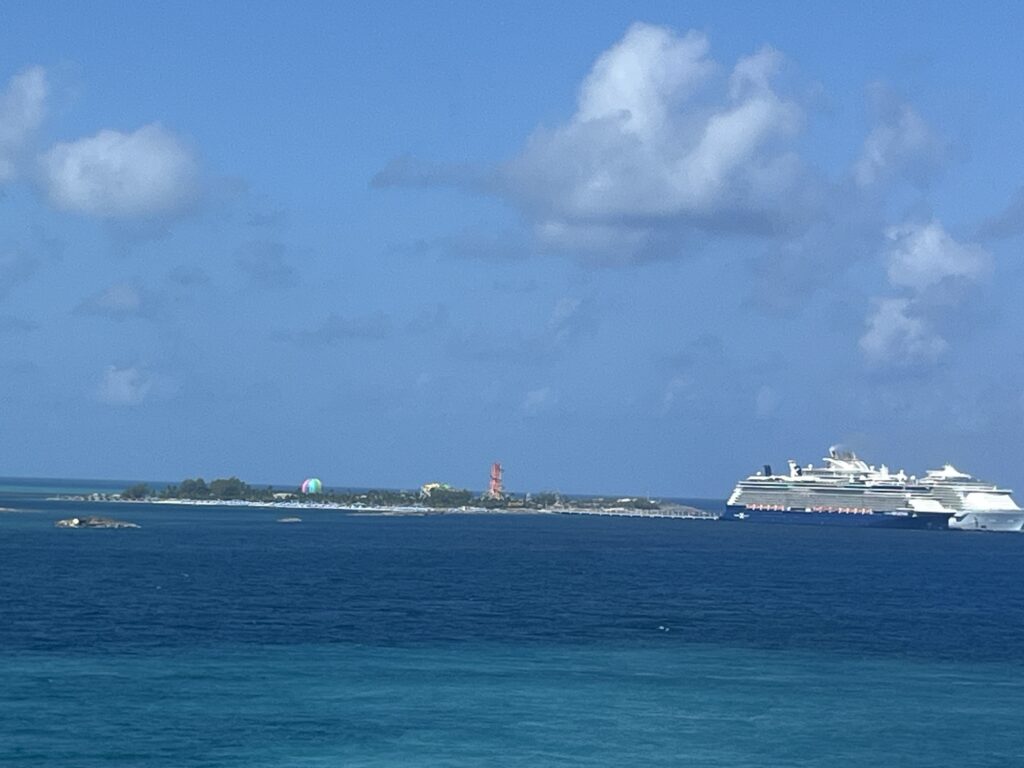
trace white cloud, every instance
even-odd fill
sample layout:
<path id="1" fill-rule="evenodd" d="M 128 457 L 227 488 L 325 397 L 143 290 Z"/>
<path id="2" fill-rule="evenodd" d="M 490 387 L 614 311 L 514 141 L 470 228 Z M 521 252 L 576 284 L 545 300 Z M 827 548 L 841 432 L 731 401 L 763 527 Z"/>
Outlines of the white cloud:
<path id="1" fill-rule="evenodd" d="M 105 129 L 94 136 L 56 145 L 42 157 L 42 172 L 51 202 L 59 208 L 96 217 L 121 219 L 167 215 L 182 211 L 196 196 L 198 185 L 198 166 L 192 152 L 174 135 L 158 124 L 150 124 L 130 134 Z"/>
<path id="2" fill-rule="evenodd" d="M 667 28 L 635 23 L 620 42 L 600 56 L 581 87 L 577 110 L 569 121 L 553 130 L 536 132 L 521 154 L 501 169 L 501 191 L 531 213 L 540 242 L 556 249 L 613 250 L 631 257 L 650 245 L 654 231 L 666 225 L 703 225 L 737 229 L 770 228 L 793 200 L 784 193 L 800 180 L 801 168 L 793 156 L 777 148 L 777 141 L 793 135 L 799 129 L 803 114 L 795 104 L 780 97 L 770 85 L 782 57 L 769 47 L 739 61 L 733 69 L 726 94 L 711 102 L 697 97 L 699 91 L 710 89 L 716 66 L 707 56 L 709 45 L 704 35 L 693 31 L 681 37 Z"/>
<path id="3" fill-rule="evenodd" d="M 530 251 L 569 253 L 612 264 L 680 253 L 680 233 L 695 229 L 775 235 L 802 221 L 813 186 L 800 158 L 785 145 L 800 130 L 804 116 L 797 103 L 779 94 L 772 83 L 784 59 L 768 46 L 738 61 L 726 78 L 710 55 L 708 37 L 696 31 L 680 34 L 669 28 L 640 23 L 631 26 L 621 40 L 599 56 L 581 84 L 573 116 L 552 128 L 538 128 L 515 157 L 488 173 L 400 159 L 389 164 L 372 180 L 375 186 L 452 185 L 501 197 L 523 211 L 537 246 Z"/>
<path id="4" fill-rule="evenodd" d="M 933 363 L 942 357 L 948 346 L 946 341 L 933 327 L 940 310 L 947 313 L 954 310 L 961 300 L 964 288 L 974 285 L 988 273 L 991 267 L 991 257 L 980 246 L 958 242 L 945 231 L 940 222 L 934 220 L 927 223 L 909 223 L 890 228 L 886 233 L 891 245 L 887 253 L 887 274 L 890 285 L 904 295 L 877 299 L 874 308 L 867 318 L 867 329 L 859 343 L 867 360 L 874 365 L 891 365 L 897 367 Z"/>
<path id="5" fill-rule="evenodd" d="M 860 157 L 854 167 L 854 180 L 862 187 L 868 187 L 898 175 L 920 186 L 926 185 L 936 173 L 946 159 L 947 148 L 945 143 L 909 104 L 899 102 L 883 86 L 874 86 L 872 95 L 877 116 L 877 123 L 865 140 Z"/>
<path id="6" fill-rule="evenodd" d="M 643 137 L 652 137 L 666 128 L 672 103 L 693 93 L 713 71 L 713 65 L 707 58 L 709 44 L 704 35 L 693 31 L 681 38 L 664 28 L 638 23 L 630 28 L 623 39 L 598 58 L 580 90 L 576 123 L 611 118 L 621 120 L 622 130 Z"/>
<path id="7" fill-rule="evenodd" d="M 867 319 L 867 330 L 860 340 L 860 347 L 869 362 L 878 365 L 893 365 L 904 367 L 922 363 L 935 363 L 947 349 L 946 341 L 931 330 L 924 319 L 913 314 L 910 300 L 903 298 L 889 298 L 876 301 L 874 310 Z"/>
<path id="8" fill-rule="evenodd" d="M 32 134 L 40 125 L 45 115 L 48 86 L 45 70 L 41 67 L 32 67 L 16 75 L 10 79 L 5 90 L 0 95 L 0 183 L 15 178 L 17 157 L 24 149 Z"/>
<path id="9" fill-rule="evenodd" d="M 137 405 L 143 402 L 153 389 L 154 381 L 150 375 L 136 367 L 120 367 L 112 365 L 106 368 L 97 391 L 97 396 L 101 401 L 110 405 L 125 406 Z"/>
<path id="10" fill-rule="evenodd" d="M 893 246 L 889 253 L 888 277 L 892 285 L 911 289 L 921 293 L 948 279 L 970 282 L 976 282 L 989 271 L 991 260 L 988 253 L 978 245 L 957 243 L 944 229 L 938 221 L 932 221 L 926 224 L 907 224 L 889 229 L 886 234 Z"/>

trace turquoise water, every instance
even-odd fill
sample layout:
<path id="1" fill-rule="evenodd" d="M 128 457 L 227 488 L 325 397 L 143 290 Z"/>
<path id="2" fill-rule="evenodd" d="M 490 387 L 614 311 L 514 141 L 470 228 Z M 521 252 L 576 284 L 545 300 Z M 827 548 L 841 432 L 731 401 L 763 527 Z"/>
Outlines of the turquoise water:
<path id="1" fill-rule="evenodd" d="M 6 660 L 3 671 L 5 738 L 0 757 L 18 765 L 202 766 L 461 765 L 681 765 L 714 766 L 813 765 L 852 766 L 1016 765 L 1022 756 L 1020 717 L 1024 686 L 1019 678 L 1008 680 L 1000 667 L 828 658 L 808 654 L 701 648 L 621 649 L 563 646 L 522 648 L 481 647 L 390 649 L 302 645 L 286 647 L 200 649 L 191 652 L 75 658 L 65 655 L 33 654 Z"/>
<path id="2" fill-rule="evenodd" d="M 806 530 L 691 521 L 547 517 L 368 518 L 323 511 L 306 513 L 298 526 L 277 525 L 274 510 L 80 506 L 0 493 L 0 505 L 24 510 L 0 516 L 0 763 L 21 766 L 513 766 L 540 765 L 770 766 L 1002 766 L 1024 764 L 1024 667 L 1020 655 L 1024 616 L 1019 590 L 1024 538 L 1010 535 L 856 530 Z M 57 530 L 52 520 L 80 510 L 137 520 L 141 530 Z"/>

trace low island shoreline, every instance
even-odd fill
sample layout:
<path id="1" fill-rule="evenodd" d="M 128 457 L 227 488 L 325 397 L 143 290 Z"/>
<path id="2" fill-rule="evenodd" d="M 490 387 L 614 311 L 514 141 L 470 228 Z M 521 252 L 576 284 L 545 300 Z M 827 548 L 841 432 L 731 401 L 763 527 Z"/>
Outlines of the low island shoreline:
<path id="1" fill-rule="evenodd" d="M 718 519 L 720 515 L 712 511 L 675 503 L 666 503 L 643 497 L 566 497 L 554 492 L 531 494 L 473 494 L 469 491 L 438 484 L 427 484 L 418 491 L 368 490 L 345 492 L 322 489 L 315 493 L 276 490 L 272 487 L 251 486 L 234 477 L 205 483 L 201 478 L 189 479 L 156 491 L 145 484 L 138 484 L 118 493 L 97 493 L 53 496 L 51 500 L 113 504 L 143 504 L 167 506 L 214 507 L 234 507 L 289 511 L 337 511 L 353 515 L 382 516 L 471 515 L 536 515 L 559 514 L 698 519 Z"/>
<path id="2" fill-rule="evenodd" d="M 245 500 L 167 499 L 153 498 L 133 499 L 117 498 L 112 495 L 94 495 L 51 496 L 48 500 L 117 504 L 141 504 L 157 506 L 222 507 L 252 508 L 274 510 L 291 510 L 334 511 L 363 516 L 487 515 L 519 516 L 524 515 L 595 515 L 660 518 L 707 519 L 717 521 L 719 514 L 687 505 L 671 505 L 650 509 L 641 509 L 619 506 L 588 506 L 564 505 L 542 508 L 520 507 L 488 507 L 472 506 L 450 507 L 420 506 L 353 505 L 327 502 L 278 502 Z"/>

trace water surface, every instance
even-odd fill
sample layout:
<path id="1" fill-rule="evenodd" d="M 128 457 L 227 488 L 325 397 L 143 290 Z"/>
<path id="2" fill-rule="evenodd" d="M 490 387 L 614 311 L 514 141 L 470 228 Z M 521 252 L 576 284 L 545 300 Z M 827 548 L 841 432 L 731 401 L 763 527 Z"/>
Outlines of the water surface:
<path id="1" fill-rule="evenodd" d="M 1024 762 L 1021 568 L 1024 536 L 944 532 L 819 529 L 672 520 L 538 516 L 371 517 L 303 510 L 301 525 L 279 525 L 275 510 L 80 504 L 44 500 L 29 488 L 0 494 L 0 506 L 23 510 L 0 516 L 0 764 L 27 766 L 647 765 L 741 766 L 1012 765 Z M 52 520 L 85 512 L 139 521 L 140 530 L 59 530 Z"/>

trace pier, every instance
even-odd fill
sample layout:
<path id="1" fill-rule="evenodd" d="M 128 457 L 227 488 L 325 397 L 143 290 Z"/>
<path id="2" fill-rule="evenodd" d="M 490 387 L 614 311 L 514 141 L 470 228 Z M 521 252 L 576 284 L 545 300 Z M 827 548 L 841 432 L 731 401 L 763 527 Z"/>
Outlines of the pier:
<path id="1" fill-rule="evenodd" d="M 593 515 L 627 517 L 664 518 L 703 520 L 719 520 L 722 514 L 686 506 L 671 506 L 655 509 L 640 509 L 624 507 L 591 508 L 569 507 L 553 507 L 548 509 L 549 512 L 557 514 L 586 515 Z"/>

